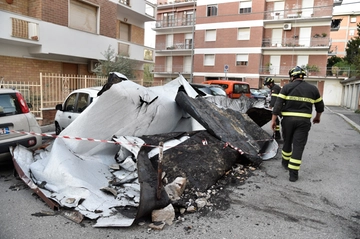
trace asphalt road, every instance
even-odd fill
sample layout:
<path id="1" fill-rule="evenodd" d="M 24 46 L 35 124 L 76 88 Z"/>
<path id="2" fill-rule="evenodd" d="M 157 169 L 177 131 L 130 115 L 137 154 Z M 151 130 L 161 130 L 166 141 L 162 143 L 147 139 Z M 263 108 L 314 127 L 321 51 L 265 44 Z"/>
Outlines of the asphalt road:
<path id="1" fill-rule="evenodd" d="M 227 238 L 317 238 L 321 239 L 360 238 L 360 159 L 359 155 L 360 141 L 360 133 L 340 116 L 327 108 L 322 117 L 321 123 L 312 126 L 304 154 L 298 181 L 294 183 L 288 181 L 288 172 L 281 167 L 281 160 L 279 156 L 275 159 L 265 161 L 243 185 L 225 187 L 224 192 L 230 203 L 230 208 L 226 210 L 215 210 L 202 217 L 199 213 L 185 214 L 184 221 L 180 220 L 160 231 L 152 230 L 148 228 L 149 221 L 145 220 L 128 228 L 92 228 L 92 221 L 86 220 L 79 224 L 73 222 L 60 215 L 43 216 L 38 217 L 33 214 L 43 211 L 53 213 L 51 209 L 40 199 L 21 181 L 14 178 L 11 169 L 0 169 L 0 239 L 20 238 L 35 239 L 50 238 L 54 239 L 63 238 L 86 238 L 90 239 L 107 238 L 198 238 L 212 239 Z M 270 127 L 268 123 L 263 128 L 270 133 Z"/>

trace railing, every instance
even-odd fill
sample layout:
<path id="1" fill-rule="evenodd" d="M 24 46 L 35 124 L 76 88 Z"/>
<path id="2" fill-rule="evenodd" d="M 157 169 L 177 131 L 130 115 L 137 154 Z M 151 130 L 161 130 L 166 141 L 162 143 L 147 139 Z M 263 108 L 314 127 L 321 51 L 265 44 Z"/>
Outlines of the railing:
<path id="1" fill-rule="evenodd" d="M 190 44 L 186 44 L 182 42 L 177 42 L 179 43 L 174 43 L 170 46 L 164 43 L 157 43 L 155 47 L 155 50 L 191 50 L 193 46 L 190 42 Z"/>
<path id="2" fill-rule="evenodd" d="M 39 27 L 37 23 L 35 23 L 19 19 L 15 18 L 11 18 L 12 22 L 12 36 L 24 39 L 28 39 L 32 40 L 37 41 L 39 40 L 39 36 L 38 31 L 39 33 Z"/>
<path id="3" fill-rule="evenodd" d="M 160 73 L 173 74 L 190 74 L 191 72 L 191 66 L 189 65 L 172 65 L 171 67 L 161 66 L 155 65 L 154 70 L 154 72 Z"/>
<path id="4" fill-rule="evenodd" d="M 308 69 L 304 68 L 304 69 L 307 73 L 307 77 L 344 77 L 344 78 L 348 77 L 355 76 L 357 72 L 355 70 L 351 70 L 350 67 L 318 67 L 314 65 L 314 66 Z M 289 71 L 289 67 L 263 66 L 259 68 L 259 73 L 265 75 L 282 76 L 286 76 L 287 78 Z"/>
<path id="5" fill-rule="evenodd" d="M 318 37 L 316 38 L 314 37 L 310 39 L 308 38 L 300 38 L 300 40 L 298 36 L 293 36 L 292 38 L 272 39 L 267 38 L 263 39 L 262 44 L 263 47 L 329 47 L 330 45 L 331 39 L 327 37 Z"/>
<path id="6" fill-rule="evenodd" d="M 264 19 L 267 20 L 289 19 L 307 18 L 311 18 L 327 16 L 332 16 L 332 6 L 324 6 L 320 7 L 308 8 L 300 9 L 302 8 L 288 10 L 284 10 L 270 11 L 265 13 Z"/>
<path id="7" fill-rule="evenodd" d="M 31 111 L 39 121 L 43 119 L 43 110 L 50 109 L 55 109 L 56 104 L 60 104 L 64 101 L 68 94 L 77 89 L 98 86 L 103 86 L 107 81 L 107 77 L 101 77 L 81 75 L 74 75 L 44 74 L 40 73 L 39 81 L 35 82 L 26 82 L 10 81 L 0 80 L 0 88 L 10 88 L 15 89 L 22 93 L 26 101 L 27 102 L 33 104 Z M 163 82 L 149 82 L 142 80 L 131 80 L 143 86 L 150 86 L 157 85 Z"/>
<path id="8" fill-rule="evenodd" d="M 176 18 L 174 19 L 168 20 L 164 20 L 156 21 L 156 28 L 177 27 L 193 26 L 195 23 L 195 18 L 190 19 Z"/>

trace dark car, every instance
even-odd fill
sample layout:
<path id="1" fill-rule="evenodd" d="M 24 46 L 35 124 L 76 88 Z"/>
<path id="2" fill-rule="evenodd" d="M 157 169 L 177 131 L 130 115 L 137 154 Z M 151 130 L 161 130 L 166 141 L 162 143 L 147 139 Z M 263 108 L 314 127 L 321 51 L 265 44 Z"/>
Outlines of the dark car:
<path id="1" fill-rule="evenodd" d="M 196 83 L 190 83 L 191 86 L 196 90 L 199 95 L 204 96 L 210 96 L 208 95 L 215 96 L 227 96 L 225 91 L 221 86 L 217 85 L 204 84 Z"/>

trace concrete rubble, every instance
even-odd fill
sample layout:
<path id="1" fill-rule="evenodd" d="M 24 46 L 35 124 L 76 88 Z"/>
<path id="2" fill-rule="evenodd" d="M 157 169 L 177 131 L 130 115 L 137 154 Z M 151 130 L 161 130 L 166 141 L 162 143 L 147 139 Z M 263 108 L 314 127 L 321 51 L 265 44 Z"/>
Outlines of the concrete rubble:
<path id="1" fill-rule="evenodd" d="M 243 98 L 237 100 L 212 97 L 197 97 L 197 93 L 181 75 L 164 86 L 152 87 L 144 87 L 131 81 L 123 81 L 113 85 L 96 100 L 46 148 L 31 152 L 19 145 L 12 150 L 15 167 L 23 181 L 29 185 L 51 208 L 72 210 L 87 218 L 97 220 L 93 227 L 130 227 L 136 219 L 152 214 L 152 228 L 160 230 L 166 225 L 171 225 L 177 213 L 193 212 L 205 207 L 213 207 L 209 201 L 210 197 L 218 193 L 219 189 L 213 187 L 218 180 L 231 170 L 238 175 L 244 174 L 245 170 L 240 163 L 250 163 L 254 168 L 260 165 L 263 160 L 267 160 L 275 156 L 279 145 L 260 127 L 270 120 L 271 112 L 258 102 Z M 184 194 L 196 194 L 196 198 L 184 202 Z M 80 140 L 68 139 L 63 136 L 73 136 Z M 99 139 L 107 143 L 101 142 L 93 139 Z"/>

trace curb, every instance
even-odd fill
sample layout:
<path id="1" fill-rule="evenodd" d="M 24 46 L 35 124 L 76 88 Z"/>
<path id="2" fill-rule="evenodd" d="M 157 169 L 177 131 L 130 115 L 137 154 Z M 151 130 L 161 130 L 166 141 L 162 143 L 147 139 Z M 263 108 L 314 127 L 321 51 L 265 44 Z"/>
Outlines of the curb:
<path id="1" fill-rule="evenodd" d="M 343 114 L 332 111 L 331 109 L 326 106 L 325 106 L 328 111 L 329 109 L 329 111 L 338 115 L 341 117 L 353 127 L 359 132 L 360 132 L 360 126 L 356 123 L 344 115 Z"/>

